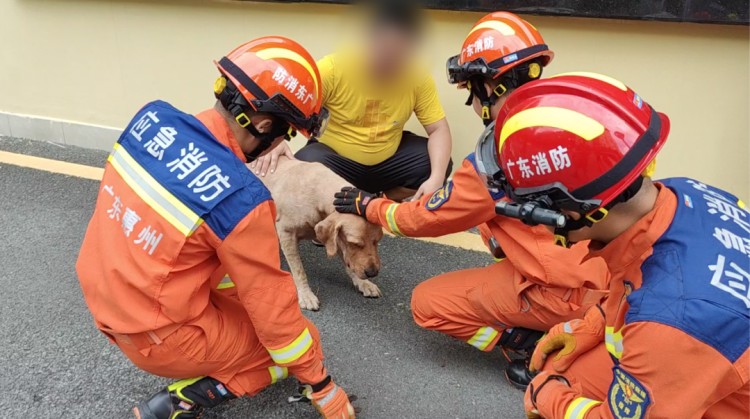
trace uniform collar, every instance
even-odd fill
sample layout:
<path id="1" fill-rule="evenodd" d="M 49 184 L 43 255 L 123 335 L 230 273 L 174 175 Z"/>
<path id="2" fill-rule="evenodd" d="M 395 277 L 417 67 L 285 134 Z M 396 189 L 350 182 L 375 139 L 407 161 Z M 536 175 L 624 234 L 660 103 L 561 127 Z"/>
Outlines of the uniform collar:
<path id="1" fill-rule="evenodd" d="M 602 248 L 590 251 L 588 258 L 603 257 L 613 275 L 622 271 L 635 262 L 641 262 L 650 255 L 650 251 L 653 246 L 669 227 L 676 211 L 677 201 L 675 194 L 668 188 L 658 183 L 654 184 L 659 190 L 654 208 L 637 222 L 615 239 Z"/>
<path id="2" fill-rule="evenodd" d="M 246 162 L 247 160 L 229 125 L 224 117 L 215 109 L 211 108 L 196 115 L 197 119 L 202 122 L 218 141 L 229 148 L 241 161 Z"/>

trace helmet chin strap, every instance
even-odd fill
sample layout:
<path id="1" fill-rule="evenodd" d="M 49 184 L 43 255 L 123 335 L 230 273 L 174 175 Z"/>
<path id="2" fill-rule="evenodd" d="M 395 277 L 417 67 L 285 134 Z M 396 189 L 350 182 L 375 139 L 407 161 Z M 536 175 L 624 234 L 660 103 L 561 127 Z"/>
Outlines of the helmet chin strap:
<path id="1" fill-rule="evenodd" d="M 488 79 L 481 77 L 476 77 L 469 81 L 470 85 L 470 95 L 466 103 L 467 106 L 472 105 L 474 96 L 478 98 L 482 106 L 482 118 L 485 126 L 488 126 L 493 120 L 491 113 L 491 107 L 504 95 L 510 90 L 516 89 L 528 82 L 538 79 L 542 75 L 541 66 L 536 62 L 531 62 L 514 68 L 500 76 L 498 85 L 489 95 L 485 86 Z"/>
<path id="2" fill-rule="evenodd" d="M 249 162 L 253 162 L 264 152 L 269 149 L 277 138 L 283 136 L 286 141 L 290 141 L 289 127 L 282 126 L 285 124 L 273 123 L 273 129 L 267 133 L 261 133 L 255 128 L 253 124 L 249 124 L 245 128 L 249 133 L 259 140 L 259 143 L 253 151 L 249 153 L 244 153 L 248 163 Z"/>
<path id="3" fill-rule="evenodd" d="M 493 121 L 491 113 L 491 108 L 497 101 L 507 90 L 507 89 L 502 83 L 489 95 L 485 86 L 485 80 L 481 78 L 478 78 L 471 82 L 470 95 L 466 103 L 467 106 L 471 106 L 475 96 L 479 99 L 482 106 L 482 112 L 481 116 L 485 126 L 489 126 Z"/>
<path id="4" fill-rule="evenodd" d="M 557 243 L 568 248 L 569 244 L 568 236 L 570 232 L 579 230 L 586 227 L 590 227 L 604 220 L 608 215 L 610 210 L 618 204 L 626 202 L 633 198 L 640 190 L 643 184 L 644 176 L 639 176 L 634 182 L 612 201 L 606 205 L 597 209 L 593 213 L 585 214 L 581 214 L 581 216 L 577 221 L 568 217 L 565 227 L 555 229 L 554 233 Z"/>
<path id="5" fill-rule="evenodd" d="M 250 117 L 253 113 L 253 109 L 247 102 L 232 82 L 224 77 L 220 77 L 215 84 L 215 95 L 222 105 L 234 118 L 237 123 L 248 131 L 251 135 L 259 140 L 259 143 L 251 153 L 243 153 L 248 163 L 255 160 L 264 152 L 271 147 L 276 139 L 283 136 L 285 140 L 289 141 L 293 135 L 293 130 L 288 123 L 284 122 L 277 117 L 272 117 L 272 128 L 270 132 L 262 133 L 251 122 Z"/>

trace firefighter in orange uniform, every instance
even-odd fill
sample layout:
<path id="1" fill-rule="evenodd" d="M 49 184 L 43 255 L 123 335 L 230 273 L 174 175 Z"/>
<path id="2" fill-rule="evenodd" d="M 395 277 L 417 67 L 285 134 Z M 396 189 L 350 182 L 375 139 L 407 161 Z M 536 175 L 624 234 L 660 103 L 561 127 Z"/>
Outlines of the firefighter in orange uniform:
<path id="1" fill-rule="evenodd" d="M 590 257 L 602 257 L 611 271 L 610 294 L 605 303 L 589 309 L 584 318 L 556 325 L 539 343 L 532 359 L 531 369 L 542 369 L 527 389 L 525 402 L 528 418 L 592 419 L 597 418 L 747 418 L 750 414 L 750 274 L 747 267 L 750 254 L 750 215 L 737 197 L 693 179 L 677 178 L 653 181 L 643 173 L 666 142 L 671 127 L 667 116 L 656 112 L 639 95 L 617 80 L 598 74 L 579 73 L 533 82 L 516 91 L 499 112 L 496 133 L 485 140 L 488 173 L 504 173 L 506 195 L 526 211 L 555 212 L 568 220 L 557 233 L 567 235 L 572 243 L 590 239 Z M 552 170 L 525 176 L 517 161 L 539 154 L 553 162 Z"/>
<path id="2" fill-rule="evenodd" d="M 587 250 L 584 244 L 570 249 L 556 245 L 554 235 L 544 226 L 531 227 L 517 220 L 496 215 L 495 204 L 503 199 L 503 192 L 496 188 L 488 190 L 487 182 L 477 164 L 477 157 L 473 152 L 443 189 L 418 201 L 400 204 L 357 189 L 346 189 L 336 195 L 335 205 L 339 211 L 358 214 L 400 236 L 437 236 L 466 230 L 479 225 L 482 236 L 499 262 L 488 267 L 448 273 L 431 279 L 417 286 L 412 297 L 413 318 L 421 327 L 446 333 L 483 351 L 490 351 L 499 344 L 506 349 L 528 351 L 548 328 L 562 321 L 581 317 L 587 309 L 601 300 L 607 287 L 606 267 L 600 259 L 581 261 Z M 498 12 L 487 15 L 474 26 L 463 45 L 462 53 L 448 60 L 449 81 L 471 91 L 469 102 L 492 133 L 494 117 L 512 91 L 538 78 L 554 56 L 532 25 L 512 13 Z M 531 379 L 524 358 L 510 362 L 505 374 L 511 384 L 523 389 Z M 531 171 L 547 170 L 542 163 L 531 159 L 526 162 Z"/>
<path id="3" fill-rule="evenodd" d="M 216 63 L 221 75 L 215 84 L 216 105 L 193 117 L 161 101 L 149 103 L 135 115 L 108 158 L 97 202 L 76 265 L 83 293 L 98 328 L 113 341 L 136 366 L 153 374 L 180 380 L 133 408 L 139 419 L 197 418 L 206 409 L 242 395 L 251 396 L 290 373 L 299 378 L 302 394 L 327 418 L 354 418 L 354 412 L 345 392 L 332 381 L 325 367 L 317 328 L 301 314 L 292 277 L 280 269 L 278 242 L 275 230 L 275 208 L 269 192 L 245 165 L 297 131 L 307 136 L 318 134 L 326 114 L 321 107 L 320 78 L 315 62 L 304 48 L 287 38 L 267 37 L 244 44 Z M 215 274 L 221 268 L 231 279 Z M 221 293 L 232 286 L 236 292 Z"/>

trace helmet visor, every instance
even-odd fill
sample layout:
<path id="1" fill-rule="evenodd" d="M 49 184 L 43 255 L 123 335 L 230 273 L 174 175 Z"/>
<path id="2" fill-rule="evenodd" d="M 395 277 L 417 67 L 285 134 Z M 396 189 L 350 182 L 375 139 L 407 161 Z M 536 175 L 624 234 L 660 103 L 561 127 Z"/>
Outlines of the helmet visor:
<path id="1" fill-rule="evenodd" d="M 550 203 L 549 208 L 556 210 L 567 210 L 582 214 L 587 214 L 601 206 L 601 200 L 592 199 L 588 200 L 582 200 L 577 198 L 560 182 L 553 183 L 532 188 L 522 188 L 514 189 L 507 183 L 505 188 L 506 194 L 514 201 L 520 203 L 543 201 Z"/>
<path id="2" fill-rule="evenodd" d="M 322 107 L 320 112 L 307 117 L 282 94 L 277 94 L 267 100 L 255 100 L 251 102 L 257 112 L 268 113 L 278 117 L 282 119 L 296 129 L 304 131 L 310 136 L 317 137 L 323 134 L 328 122 L 329 114 L 327 109 Z"/>
<path id="3" fill-rule="evenodd" d="M 494 69 L 487 65 L 486 61 L 482 58 L 477 59 L 463 64 L 459 64 L 459 54 L 448 59 L 446 66 L 447 77 L 450 84 L 460 84 L 465 83 L 471 79 L 476 77 L 491 78 L 495 77 L 498 73 L 498 70 Z"/>

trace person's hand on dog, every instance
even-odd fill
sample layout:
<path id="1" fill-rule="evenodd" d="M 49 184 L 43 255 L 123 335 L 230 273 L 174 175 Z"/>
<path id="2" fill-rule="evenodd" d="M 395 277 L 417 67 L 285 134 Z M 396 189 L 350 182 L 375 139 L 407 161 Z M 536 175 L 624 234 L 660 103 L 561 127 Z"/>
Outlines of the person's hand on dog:
<path id="1" fill-rule="evenodd" d="M 295 159 L 294 155 L 288 144 L 284 141 L 264 155 L 249 163 L 249 168 L 257 175 L 263 177 L 269 173 L 274 173 L 277 168 L 279 157 L 284 156 L 292 160 Z"/>
<path id="2" fill-rule="evenodd" d="M 378 196 L 353 187 L 345 187 L 340 190 L 342 191 L 336 193 L 335 196 L 334 205 L 337 212 L 344 213 L 355 214 L 366 218 L 366 211 L 367 207 L 372 200 Z"/>

